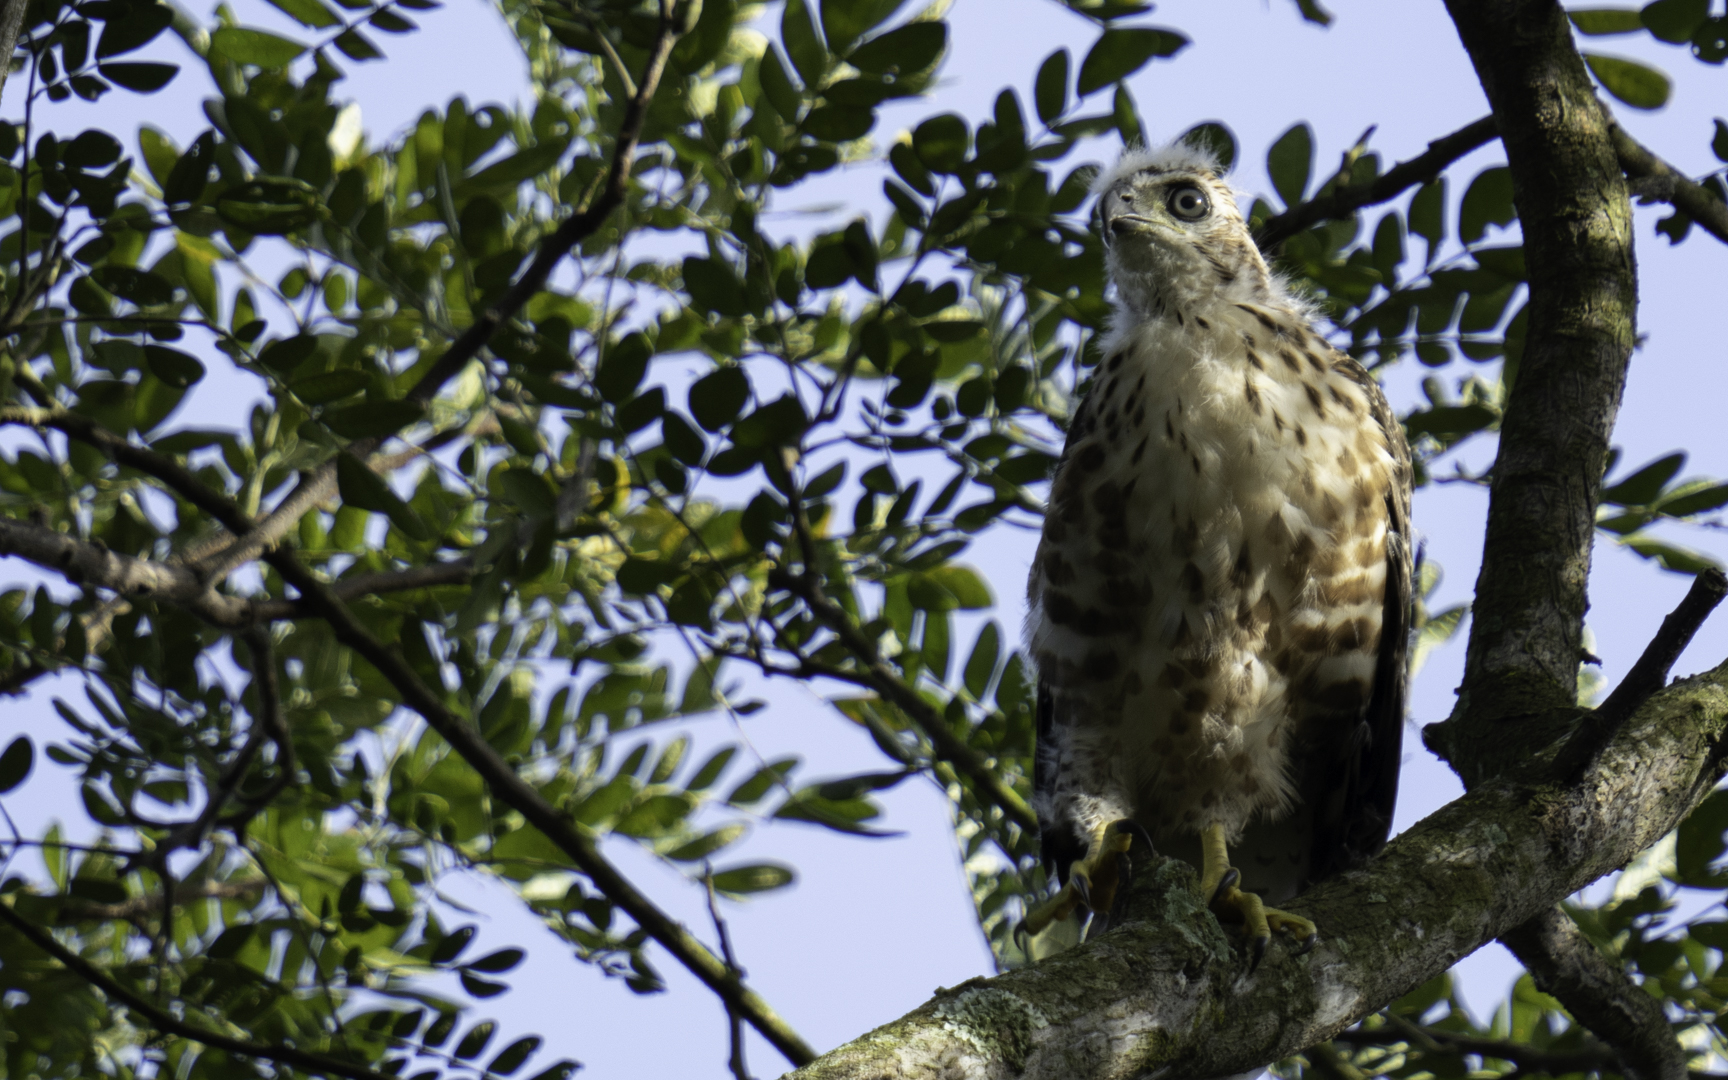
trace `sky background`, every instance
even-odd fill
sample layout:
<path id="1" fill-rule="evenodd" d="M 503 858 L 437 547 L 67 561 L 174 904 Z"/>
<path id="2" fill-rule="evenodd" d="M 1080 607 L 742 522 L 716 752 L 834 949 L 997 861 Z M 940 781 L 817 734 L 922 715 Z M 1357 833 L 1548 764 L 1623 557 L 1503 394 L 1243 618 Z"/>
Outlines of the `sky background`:
<path id="1" fill-rule="evenodd" d="M 1175 60 L 1156 62 L 1130 80 L 1149 139 L 1168 139 L 1203 119 L 1225 120 L 1240 140 L 1236 184 L 1252 193 L 1268 192 L 1264 148 L 1300 119 L 1314 126 L 1317 178 L 1372 124 L 1383 163 L 1407 158 L 1487 112 L 1486 102 L 1440 2 L 1338 0 L 1330 29 L 1302 22 L 1289 0 L 1174 0 L 1136 24 L 1176 27 L 1194 40 Z M 993 970 L 975 922 L 941 791 L 923 782 L 903 784 L 882 798 L 896 839 L 853 840 L 799 824 L 761 829 L 727 861 L 782 860 L 800 872 L 794 887 L 725 910 L 750 983 L 821 1051 L 919 1006 L 935 990 Z M 480 925 L 480 950 L 519 944 L 530 951 L 508 994 L 479 1004 L 476 1016 L 501 1020 L 497 1047 L 516 1034 L 539 1033 L 549 1040 L 537 1061 L 574 1057 L 593 1078 L 725 1075 L 725 1019 L 717 1000 L 662 954 L 657 958 L 669 990 L 643 999 L 577 961 L 499 886 L 450 878 L 445 891 Z M 1693 454 L 1685 475 L 1728 476 L 1728 443 L 1720 433 L 1728 380 L 1716 312 L 1728 251 L 1700 232 L 1676 248 L 1652 231 L 1663 207 L 1637 210 L 1642 332 L 1615 441 L 1633 467 L 1681 447 Z M 413 13 L 422 30 L 403 37 L 376 36 L 388 60 L 353 66 L 336 93 L 358 103 L 371 141 L 392 140 L 427 107 L 461 94 L 472 104 L 519 102 L 527 93 L 526 65 L 499 16 L 478 0 L 453 0 L 440 11 Z M 1066 45 L 1077 64 L 1097 35 L 1092 25 L 1048 0 L 958 0 L 948 12 L 952 46 L 939 83 L 927 98 L 886 108 L 875 135 L 879 148 L 926 116 L 950 110 L 977 123 L 1006 84 L 1029 103 L 1031 78 L 1048 52 Z M 1683 171 L 1697 175 L 1718 166 L 1708 151 L 1712 117 L 1727 110 L 1725 73 L 1648 39 L 1612 38 L 1585 46 L 1645 60 L 1670 72 L 1677 86 L 1669 106 L 1649 114 L 1614 105 L 1627 130 Z M 1610 684 L 1625 671 L 1690 583 L 1605 542 L 1597 546 L 1589 623 Z M 746 720 L 743 733 L 762 758 L 801 755 L 806 779 L 881 768 L 878 751 L 803 686 L 771 685 L 760 693 L 772 706 Z M 149 122 L 185 145 L 207 126 L 198 104 L 212 89 L 194 62 L 167 89 L 146 98 L 122 93 L 40 110 L 36 121 L 68 133 L 101 125 L 135 146 L 137 126 Z M 1402 830 L 1461 793 L 1454 775 L 1422 747 L 1415 727 L 1447 716 L 1461 669 L 1462 640 L 1432 657 L 1416 682 L 1396 829 Z M 1416 495 L 1415 522 L 1445 574 L 1434 608 L 1468 599 L 1478 566 L 1486 494 L 1470 485 L 1431 485 Z M 796 233 L 861 212 L 884 218 L 880 164 L 866 162 L 779 194 L 777 227 Z M 981 537 L 966 557 L 986 573 L 1000 602 L 994 616 L 1013 640 L 1023 619 L 1022 589 L 1036 537 L 1001 528 Z M 626 842 L 607 850 L 651 895 L 705 938 L 712 934 L 700 893 Z M 68 774 L 45 764 L 5 805 L 28 835 L 53 818 L 83 821 Z M 80 698 L 75 682 L 44 683 L 0 711 L 0 743 L 27 731 L 41 744 L 67 734 L 50 704 L 54 694 Z M 257 384 L 211 377 L 181 415 L 199 427 L 242 424 Z M 1467 1000 L 1483 1016 L 1502 998 L 1518 967 L 1497 944 L 1459 965 Z M 1728 618 L 1709 624 L 1675 669 L 1687 675 L 1728 656 Z M 740 734 L 723 718 L 658 727 L 655 741 L 690 732 L 693 757 Z M 1416 403 L 1423 370 L 1410 363 L 1386 373 L 1388 392 L 1401 411 Z M 1504 160 L 1496 143 L 1451 170 L 1453 204 L 1477 171 Z M 234 3 L 240 23 L 298 32 L 262 0 Z M 757 1076 L 778 1076 L 785 1062 L 754 1035 L 748 1049 Z M 1689 529 L 1683 541 L 1728 560 L 1728 533 Z M 0 588 L 38 579 L 20 562 L 0 559 Z M 187 55 L 178 40 L 166 34 L 149 51 L 168 59 Z M 1100 139 L 1076 158 L 1107 161 L 1117 148 Z M 1462 456 L 1475 469 L 1492 460 L 1485 440 Z M 16 118 L 21 82 L 13 81 L 0 108 Z M 969 647 L 973 630 L 960 631 L 956 648 Z"/>

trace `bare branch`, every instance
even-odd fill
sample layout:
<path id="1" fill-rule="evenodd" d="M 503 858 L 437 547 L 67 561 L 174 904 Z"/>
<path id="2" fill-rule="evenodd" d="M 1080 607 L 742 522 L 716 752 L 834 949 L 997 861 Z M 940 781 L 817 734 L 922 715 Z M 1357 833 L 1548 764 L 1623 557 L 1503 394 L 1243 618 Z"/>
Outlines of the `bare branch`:
<path id="1" fill-rule="evenodd" d="M 1615 122 L 1609 129 L 1613 145 L 1627 176 L 1635 180 L 1649 182 L 1639 194 L 1670 204 L 1719 240 L 1728 243 L 1728 205 L 1708 189 L 1694 182 L 1632 138 Z"/>
<path id="2" fill-rule="evenodd" d="M 165 600 L 190 609 L 213 624 L 231 629 L 249 623 L 246 601 L 212 591 L 189 568 L 117 554 L 102 545 L 61 534 L 48 527 L 8 518 L 0 518 L 0 555 L 12 555 L 63 575 L 69 581 L 107 589 L 132 598 L 152 597 Z"/>
<path id="3" fill-rule="evenodd" d="M 1332 877 L 1284 907 L 1316 921 L 1322 936 L 1316 949 L 1301 958 L 1278 946 L 1252 971 L 1239 932 L 1220 926 L 1200 895 L 1194 870 L 1180 860 L 1160 860 L 1137 872 L 1123 920 L 1092 941 L 1020 970 L 963 984 L 796 1073 L 799 1080 L 869 1080 L 884 1076 L 952 1075 L 1027 1080 L 1114 1080 L 1157 1075 L 1205 1077 L 1245 1072 L 1331 1038 L 1488 942 L 1518 927 L 1661 838 L 1713 789 L 1728 763 L 1728 668 L 1728 663 L 1662 690 L 1634 714 L 1575 787 L 1525 787 L 1503 779 L 1485 782 L 1396 838 L 1367 866 Z"/>
<path id="4" fill-rule="evenodd" d="M 1255 235 L 1256 243 L 1266 251 L 1322 220 L 1347 218 L 1362 208 L 1390 201 L 1409 188 L 1432 180 L 1455 161 L 1493 140 L 1497 135 L 1496 122 L 1491 114 L 1453 133 L 1434 140 L 1423 154 L 1395 166 L 1366 185 L 1356 186 L 1339 183 L 1328 192 L 1266 220 Z"/>
<path id="5" fill-rule="evenodd" d="M 61 910 L 67 918 L 82 920 L 139 920 L 160 908 L 158 898 L 151 896 L 138 896 L 114 903 L 101 903 L 70 898 L 61 905 Z M 210 899 L 225 900 L 254 900 L 263 894 L 267 883 L 262 879 L 234 881 L 204 881 L 179 884 L 175 890 L 175 901 Z"/>
<path id="6" fill-rule="evenodd" d="M 1621 1068 L 1631 1080 L 1684 1080 L 1688 1075 L 1688 1060 L 1659 1001 L 1630 979 L 1622 967 L 1604 957 L 1564 912 L 1552 907 L 1500 938 L 1529 971 L 1539 988 L 1557 998 L 1580 1023 L 1611 1047 Z M 1557 1074 L 1599 1065 L 1550 1069 Z M 1504 1059 L 1527 1063 L 1511 1054 L 1500 1054 Z"/>
<path id="7" fill-rule="evenodd" d="M 1451 1051 L 1512 1062 L 1523 1072 L 1545 1072 L 1555 1075 L 1591 1071 L 1618 1071 L 1620 1063 L 1607 1048 L 1596 1047 L 1567 1051 L 1546 1050 L 1510 1040 L 1484 1038 L 1419 1026 L 1402 1017 L 1386 1015 L 1386 1025 L 1378 1028 L 1355 1028 L 1335 1035 L 1332 1041 L 1361 1046 L 1382 1046 L 1403 1043 L 1425 1052 Z"/>
<path id="8" fill-rule="evenodd" d="M 98 967 L 59 943 L 49 933 L 18 914 L 9 903 L 0 899 L 0 919 L 101 992 L 104 996 L 128 1009 L 138 1021 L 159 1031 L 244 1057 L 274 1062 L 308 1072 L 344 1077 L 348 1080 L 395 1080 L 390 1076 L 343 1059 L 290 1046 L 254 1043 L 215 1032 L 178 1018 L 115 981 Z"/>
<path id="9" fill-rule="evenodd" d="M 1666 683 L 1670 669 L 1704 622 L 1728 594 L 1728 576 L 1711 567 L 1698 575 L 1678 607 L 1665 618 L 1654 638 L 1647 645 L 1639 659 L 1606 700 L 1591 713 L 1586 715 L 1560 754 L 1555 766 L 1556 774 L 1565 778 L 1580 770 L 1629 715 Z"/>
<path id="10" fill-rule="evenodd" d="M 775 568 L 769 571 L 770 584 L 798 596 L 818 621 L 825 625 L 860 662 L 855 680 L 874 689 L 908 716 L 929 740 L 934 756 L 952 765 L 975 785 L 980 794 L 996 804 L 1008 818 L 1030 833 L 1038 830 L 1037 814 L 1006 782 L 986 758 L 953 733 L 941 713 L 901 677 L 900 673 L 881 656 L 877 647 L 840 606 L 827 597 L 813 579 Z"/>

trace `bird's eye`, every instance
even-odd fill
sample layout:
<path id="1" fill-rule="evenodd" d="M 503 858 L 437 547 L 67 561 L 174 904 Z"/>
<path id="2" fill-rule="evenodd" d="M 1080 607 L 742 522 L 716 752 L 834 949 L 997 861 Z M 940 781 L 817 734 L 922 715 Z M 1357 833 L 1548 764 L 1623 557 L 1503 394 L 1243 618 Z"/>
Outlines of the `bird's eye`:
<path id="1" fill-rule="evenodd" d="M 1197 186 L 1190 184 L 1183 184 L 1172 189 L 1167 199 L 1167 205 L 1170 212 L 1179 218 L 1189 221 L 1197 221 L 1205 217 L 1210 211 L 1210 203 L 1206 194 Z"/>

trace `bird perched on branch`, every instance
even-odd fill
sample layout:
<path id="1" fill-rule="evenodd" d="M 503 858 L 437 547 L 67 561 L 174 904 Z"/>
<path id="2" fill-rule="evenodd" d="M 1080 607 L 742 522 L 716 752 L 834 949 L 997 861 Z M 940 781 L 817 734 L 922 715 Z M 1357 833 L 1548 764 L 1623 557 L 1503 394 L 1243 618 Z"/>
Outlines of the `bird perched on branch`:
<path id="1" fill-rule="evenodd" d="M 1131 150 L 1093 183 L 1117 309 L 1084 400 L 1071 419 L 1029 585 L 1028 643 L 1040 681 L 1035 789 L 1044 857 L 1064 883 L 1058 895 L 1027 915 L 1022 929 L 1034 933 L 1079 909 L 1108 917 L 1132 835 L 1143 831 L 1157 851 L 1194 862 L 1214 912 L 1245 924 L 1256 964 L 1275 930 L 1311 946 L 1317 931 L 1310 921 L 1267 906 L 1376 851 L 1389 831 L 1400 761 L 1412 568 L 1410 537 L 1411 465 L 1401 426 L 1371 375 L 1315 332 L 1311 311 L 1267 268 L 1213 156 L 1181 143 L 1155 150 Z"/>

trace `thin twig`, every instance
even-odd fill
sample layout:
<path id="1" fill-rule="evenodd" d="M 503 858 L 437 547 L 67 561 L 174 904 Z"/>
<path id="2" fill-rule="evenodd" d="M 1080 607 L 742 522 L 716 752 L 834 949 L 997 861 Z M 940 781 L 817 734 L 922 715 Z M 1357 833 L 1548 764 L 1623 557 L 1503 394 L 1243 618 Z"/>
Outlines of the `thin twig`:
<path id="1" fill-rule="evenodd" d="M 1430 143 L 1428 151 L 1394 167 L 1364 186 L 1338 184 L 1329 192 L 1267 219 L 1256 233 L 1255 240 L 1262 250 L 1269 250 L 1322 220 L 1347 218 L 1362 208 L 1390 201 L 1409 188 L 1433 180 L 1439 173 L 1459 159 L 1496 138 L 1498 131 L 1494 117 L 1488 116 Z"/>
<path id="2" fill-rule="evenodd" d="M 713 881 L 712 865 L 705 861 L 702 880 L 705 890 L 708 910 L 713 923 L 726 965 L 742 979 L 745 973 L 736 961 L 726 924 L 720 913 Z M 728 1002 L 726 1008 L 729 1026 L 730 1050 L 728 1065 L 736 1080 L 752 1080 L 746 1061 L 741 1017 Z"/>
<path id="3" fill-rule="evenodd" d="M 1005 783 L 998 771 L 979 753 L 950 730 L 943 715 L 917 692 L 880 654 L 876 646 L 839 605 L 830 600 L 813 581 L 779 569 L 769 570 L 770 585 L 800 597 L 815 618 L 838 637 L 842 645 L 858 659 L 861 665 L 856 677 L 906 714 L 929 740 L 934 756 L 952 765 L 975 785 L 981 794 L 997 805 L 1007 817 L 1028 832 L 1038 831 L 1037 815 L 1027 803 Z"/>
<path id="4" fill-rule="evenodd" d="M 230 1053 L 278 1063 L 309 1072 L 329 1074 L 355 1080 L 395 1080 L 386 1074 L 328 1055 L 287 1046 L 253 1043 L 209 1030 L 177 1018 L 114 980 L 98 967 L 65 947 L 45 931 L 18 914 L 9 904 L 0 899 L 0 919 L 112 1000 L 123 1005 L 140 1020 L 164 1034 L 173 1035 Z"/>
<path id="5" fill-rule="evenodd" d="M 1387 1026 L 1373 1029 L 1356 1028 L 1334 1035 L 1333 1041 L 1355 1045 L 1380 1046 L 1401 1042 L 1427 1053 L 1449 1051 L 1514 1062 L 1521 1071 L 1550 1073 L 1556 1075 L 1577 1072 L 1610 1070 L 1618 1071 L 1619 1063 L 1606 1048 L 1560 1051 L 1545 1050 L 1509 1040 L 1487 1038 L 1424 1027 L 1394 1014 L 1382 1014 Z"/>
<path id="6" fill-rule="evenodd" d="M 1616 122 L 1610 125 L 1610 135 L 1616 153 L 1627 176 L 1636 180 L 1653 182 L 1646 191 L 1634 191 L 1639 195 L 1668 203 L 1719 240 L 1728 243 L 1728 205 L 1708 189 L 1692 181 L 1630 136 Z"/>
<path id="7" fill-rule="evenodd" d="M 1597 751 L 1649 697 L 1664 687 L 1672 667 L 1709 615 L 1728 595 L 1728 577 L 1714 567 L 1699 573 L 1682 601 L 1665 619 L 1633 667 L 1599 707 L 1585 716 L 1558 756 L 1555 766 L 1558 775 L 1572 777 L 1592 760 Z"/>

